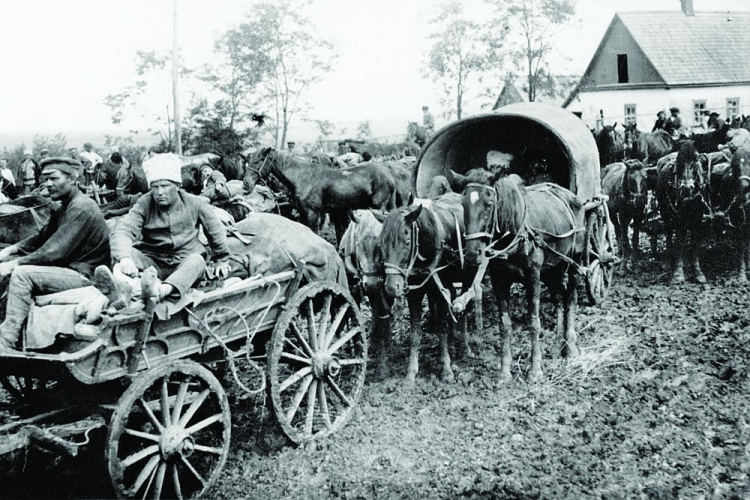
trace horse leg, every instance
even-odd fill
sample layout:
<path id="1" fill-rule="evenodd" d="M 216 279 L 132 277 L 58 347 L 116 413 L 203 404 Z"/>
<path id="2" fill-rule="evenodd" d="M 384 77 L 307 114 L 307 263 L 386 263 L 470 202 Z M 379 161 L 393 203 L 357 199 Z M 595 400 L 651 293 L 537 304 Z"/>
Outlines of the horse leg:
<path id="1" fill-rule="evenodd" d="M 742 228 L 742 231 L 739 238 L 741 261 L 741 274 L 739 278 L 741 284 L 748 284 L 747 272 L 750 268 L 750 227 L 746 226 Z"/>
<path id="2" fill-rule="evenodd" d="M 576 357 L 579 353 L 577 345 L 577 334 L 575 328 L 575 319 L 577 310 L 578 296 L 578 271 L 572 267 L 568 270 L 567 279 L 564 289 L 564 300 L 563 304 L 564 308 L 565 324 L 564 343 L 562 351 L 562 355 L 566 357 Z"/>
<path id="3" fill-rule="evenodd" d="M 468 318 L 469 314 L 467 310 L 462 313 L 460 328 L 461 328 L 461 336 L 460 353 L 461 357 L 474 358 L 475 356 L 470 346 L 469 339 Z M 464 273 L 464 279 L 462 280 L 461 293 L 467 292 L 472 285 L 473 277 L 476 273 L 476 271 Z M 478 301 L 481 301 L 481 295 L 474 299 L 470 307 L 477 307 Z"/>
<path id="4" fill-rule="evenodd" d="M 681 284 L 685 282 L 684 265 L 684 259 L 683 255 L 684 251 L 684 246 L 686 242 L 686 233 L 684 229 L 680 227 L 678 227 L 675 232 L 675 245 L 671 245 L 674 253 L 673 257 L 675 262 L 672 280 L 673 284 Z"/>
<path id="5" fill-rule="evenodd" d="M 422 330 L 421 322 L 422 310 L 422 305 L 424 293 L 418 290 L 407 293 L 407 300 L 409 311 L 411 328 L 409 361 L 406 378 L 407 383 L 414 383 L 419 369 L 419 351 L 421 342 Z"/>
<path id="6" fill-rule="evenodd" d="M 372 314 L 371 338 L 378 357 L 378 378 L 382 380 L 390 376 L 390 372 L 388 360 L 390 352 L 391 340 L 391 327 L 390 312 L 387 307 L 382 291 L 379 293 L 368 293 L 368 298 L 370 303 Z"/>
<path id="7" fill-rule="evenodd" d="M 529 315 L 529 331 L 531 346 L 531 366 L 528 373 L 528 382 L 531 383 L 538 381 L 542 376 L 541 359 L 541 351 L 539 341 L 541 331 L 540 312 L 539 314 L 540 305 L 541 283 L 540 277 L 541 265 L 543 258 L 542 250 L 536 250 L 532 256 L 528 272 L 526 283 L 527 306 Z"/>
<path id="8" fill-rule="evenodd" d="M 449 333 L 454 333 L 455 325 L 451 318 L 446 313 L 445 315 L 441 315 L 443 319 L 439 327 L 440 343 L 440 354 L 442 367 L 441 370 L 441 379 L 447 383 L 455 383 L 455 378 L 451 365 L 451 361 L 449 351 L 448 339 Z M 434 300 L 441 300 L 442 298 L 437 290 L 435 290 L 430 294 L 434 294 Z"/>
<path id="9" fill-rule="evenodd" d="M 694 280 L 700 284 L 706 284 L 707 281 L 699 263 L 700 249 L 701 249 L 700 245 L 701 235 L 700 230 L 695 231 L 690 231 L 688 234 L 689 239 L 688 244 L 688 250 L 690 253 L 691 264 L 694 270 Z"/>
<path id="10" fill-rule="evenodd" d="M 501 345 L 501 381 L 511 381 L 511 371 L 510 369 L 512 360 L 511 356 L 510 343 L 512 332 L 512 327 L 509 313 L 510 289 L 510 283 L 504 281 L 498 272 L 491 272 L 490 276 L 498 308 L 499 324 L 499 330 Z"/>
<path id="11" fill-rule="evenodd" d="M 347 226 L 348 220 L 348 216 L 346 212 L 342 210 L 337 211 L 328 213 L 334 228 L 336 239 L 336 244 L 337 248 L 340 243 Z"/>
<path id="12" fill-rule="evenodd" d="M 637 212 L 632 216 L 633 233 L 632 236 L 632 244 L 631 246 L 634 259 L 634 263 L 636 266 L 640 256 L 639 244 L 640 242 L 640 232 L 642 221 L 642 214 Z M 639 209 L 635 209 L 636 211 Z"/>

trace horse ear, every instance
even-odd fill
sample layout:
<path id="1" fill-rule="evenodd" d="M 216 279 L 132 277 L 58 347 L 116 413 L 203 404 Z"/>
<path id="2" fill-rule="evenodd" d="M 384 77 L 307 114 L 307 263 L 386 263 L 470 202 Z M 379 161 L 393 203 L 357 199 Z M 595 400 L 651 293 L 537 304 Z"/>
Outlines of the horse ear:
<path id="1" fill-rule="evenodd" d="M 355 224 L 359 223 L 358 218 L 352 209 L 348 210 L 348 216 L 351 222 Z"/>
<path id="2" fill-rule="evenodd" d="M 412 223 L 416 221 L 420 214 L 422 210 L 423 206 L 420 204 L 415 204 L 409 208 L 404 217 L 406 223 Z"/>
<path id="3" fill-rule="evenodd" d="M 410 189 L 407 199 L 407 206 L 410 205 L 414 204 L 415 200 L 415 198 L 413 193 Z"/>
<path id="4" fill-rule="evenodd" d="M 614 122 L 614 124 L 612 126 L 613 129 L 617 127 L 618 122 Z"/>

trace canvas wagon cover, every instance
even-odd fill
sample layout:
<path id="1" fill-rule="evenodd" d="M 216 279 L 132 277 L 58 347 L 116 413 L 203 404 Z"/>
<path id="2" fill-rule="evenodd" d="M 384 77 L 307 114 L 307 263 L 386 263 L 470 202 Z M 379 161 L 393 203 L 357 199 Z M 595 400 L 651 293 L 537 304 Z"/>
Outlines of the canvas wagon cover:
<path id="1" fill-rule="evenodd" d="M 546 160 L 555 182 L 575 192 L 585 202 L 600 194 L 600 168 L 596 144 L 591 132 L 580 119 L 569 111 L 550 104 L 525 102 L 508 105 L 493 112 L 473 116 L 456 121 L 440 129 L 420 152 L 415 168 L 414 183 L 417 196 L 422 197 L 427 196 L 432 178 L 436 175 L 444 175 L 448 168 L 462 174 L 474 168 L 486 166 L 488 152 L 497 151 L 511 153 L 521 165 L 524 158 L 542 155 Z"/>

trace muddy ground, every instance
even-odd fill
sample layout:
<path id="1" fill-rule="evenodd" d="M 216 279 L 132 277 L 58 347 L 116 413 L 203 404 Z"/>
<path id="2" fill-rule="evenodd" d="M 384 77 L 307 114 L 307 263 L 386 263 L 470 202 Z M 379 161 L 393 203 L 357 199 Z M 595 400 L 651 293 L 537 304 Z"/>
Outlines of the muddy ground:
<path id="1" fill-rule="evenodd" d="M 618 275 L 605 304 L 600 307 L 581 306 L 578 319 L 580 357 L 569 361 L 557 357 L 560 341 L 550 331 L 544 338 L 544 382 L 531 386 L 525 382 L 529 351 L 525 334 L 517 330 L 513 344 L 513 381 L 500 383 L 498 338 L 495 327 L 472 335 L 476 359 L 454 359 L 457 383 L 447 385 L 438 380 L 437 336 L 425 335 L 420 375 L 412 387 L 404 385 L 407 342 L 406 307 L 399 308 L 392 358 L 392 376 L 379 382 L 368 376 L 362 399 L 347 426 L 331 438 L 300 448 L 285 442 L 259 400 L 234 405 L 233 450 L 211 498 L 294 499 L 575 498 L 750 498 L 750 377 L 750 288 L 732 284 L 727 248 L 715 247 L 704 258 L 709 285 L 670 286 L 663 260 L 649 260 L 636 274 Z M 110 495 L 97 452 L 88 459 L 64 460 L 55 464 L 30 456 L 4 480 L 4 497 L 101 497 Z M 484 298 L 488 324 L 497 324 L 490 292 Z M 514 325 L 520 323 L 521 300 L 516 294 Z M 545 326 L 551 327 L 550 309 L 545 307 Z"/>

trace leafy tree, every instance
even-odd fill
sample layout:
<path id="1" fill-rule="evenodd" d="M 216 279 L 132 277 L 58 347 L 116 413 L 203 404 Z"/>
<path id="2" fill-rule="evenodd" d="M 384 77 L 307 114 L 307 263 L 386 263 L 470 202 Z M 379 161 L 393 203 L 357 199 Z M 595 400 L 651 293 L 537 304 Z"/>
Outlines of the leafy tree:
<path id="1" fill-rule="evenodd" d="M 35 158 L 39 158 L 40 153 L 42 149 L 48 149 L 51 157 L 62 156 L 68 156 L 67 140 L 64 134 L 59 133 L 54 136 L 49 136 L 36 134 L 32 142 L 32 148 Z"/>
<path id="2" fill-rule="evenodd" d="M 524 68 L 526 75 L 526 84 L 523 88 L 530 102 L 541 96 L 553 97 L 559 94 L 556 80 L 549 67 L 549 56 L 554 50 L 559 28 L 575 14 L 575 0 L 486 0 L 495 8 L 495 16 L 490 23 L 495 32 L 519 33 L 519 36 L 512 40 L 510 51 L 514 63 Z"/>
<path id="3" fill-rule="evenodd" d="M 212 152 L 228 156 L 236 156 L 245 148 L 245 144 L 256 139 L 259 133 L 257 127 L 241 129 L 234 120 L 236 111 L 227 100 L 218 100 L 211 107 L 206 99 L 201 99 L 188 113 L 188 120 L 189 124 L 185 129 L 184 145 L 195 153 Z"/>
<path id="4" fill-rule="evenodd" d="M 311 0 L 281 0 L 274 2 L 265 2 L 253 5 L 243 22 L 226 33 L 222 39 L 230 65 L 236 70 L 239 78 L 246 78 L 251 82 L 259 78 L 262 101 L 271 109 L 272 122 L 267 124 L 274 137 L 277 146 L 286 144 L 289 125 L 307 106 L 306 95 L 311 86 L 320 81 L 323 75 L 331 70 L 335 54 L 332 43 L 321 36 L 304 12 Z"/>
<path id="5" fill-rule="evenodd" d="M 119 93 L 107 95 L 104 100 L 104 104 L 110 108 L 112 124 L 120 124 L 127 120 L 129 111 L 138 110 L 140 118 L 144 119 L 149 123 L 157 124 L 155 128 L 148 127 L 148 131 L 159 136 L 162 142 L 169 145 L 169 150 L 173 150 L 173 140 L 171 130 L 173 115 L 170 111 L 171 93 L 171 83 L 170 54 L 161 54 L 155 51 L 149 51 L 137 50 L 136 55 L 136 81 L 122 89 Z M 149 111 L 149 107 L 138 105 L 148 96 L 154 97 L 159 96 L 164 105 L 165 114 L 155 114 Z M 181 65 L 181 76 L 186 77 L 191 75 L 191 71 Z"/>
<path id="6" fill-rule="evenodd" d="M 357 138 L 359 139 L 368 140 L 372 138 L 373 134 L 371 126 L 371 122 L 369 119 L 360 123 L 357 127 Z"/>
<path id="7" fill-rule="evenodd" d="M 439 102 L 448 109 L 445 114 L 448 118 L 455 112 L 458 119 L 462 117 L 469 92 L 472 83 L 482 83 L 483 73 L 496 67 L 501 59 L 500 44 L 502 40 L 497 37 L 490 37 L 485 34 L 480 24 L 467 18 L 461 0 L 449 0 L 439 6 L 436 15 L 428 22 L 434 28 L 429 37 L 431 44 L 427 57 L 424 75 L 432 80 L 442 88 L 443 96 Z"/>
<path id="8" fill-rule="evenodd" d="M 334 131 L 334 124 L 328 120 L 324 120 L 316 119 L 310 121 L 317 127 L 319 134 L 317 140 L 318 145 L 322 150 L 324 141 L 332 135 Z"/>

